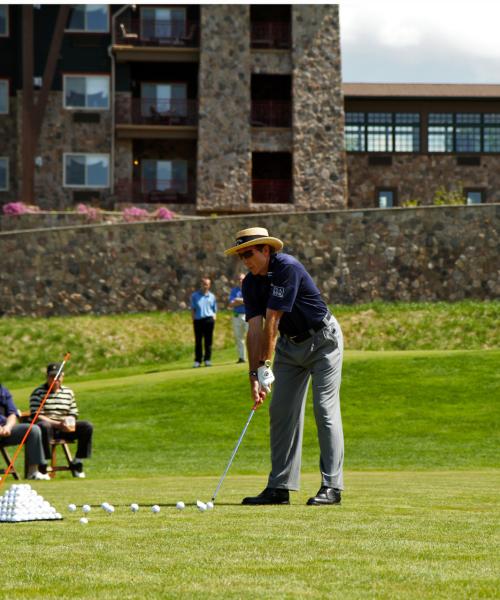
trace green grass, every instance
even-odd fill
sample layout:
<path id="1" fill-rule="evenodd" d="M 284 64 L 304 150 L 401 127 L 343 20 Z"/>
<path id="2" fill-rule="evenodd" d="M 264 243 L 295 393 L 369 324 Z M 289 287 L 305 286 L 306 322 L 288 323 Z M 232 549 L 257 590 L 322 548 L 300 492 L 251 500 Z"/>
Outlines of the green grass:
<path id="1" fill-rule="evenodd" d="M 174 313 L 154 313 L 102 316 L 55 317 L 50 319 L 22 318 L 0 318 L 0 336 L 4 350 L 0 367 L 0 381 L 35 381 L 43 374 L 44 366 L 49 362 L 60 359 L 69 350 L 72 354 L 72 373 L 80 375 L 91 373 L 106 373 L 127 368 L 129 373 L 142 372 L 147 365 L 163 370 L 190 360 L 193 354 L 193 339 L 192 326 L 189 313 L 185 311 Z M 500 348 L 500 302 L 463 301 L 456 303 L 419 303 L 403 304 L 375 303 L 368 305 L 332 307 L 344 330 L 347 348 L 351 350 L 427 350 L 431 349 L 454 350 L 470 350 Z M 215 358 L 236 358 L 233 338 L 230 312 L 221 311 L 215 329 Z"/>
<path id="2" fill-rule="evenodd" d="M 38 482 L 34 487 L 63 513 L 65 521 L 1 525 L 4 576 L 3 595 L 7 598 L 321 598 L 498 598 L 499 581 L 498 450 L 500 350 L 347 352 L 344 369 L 342 403 L 346 449 L 345 491 L 341 507 L 306 507 L 305 502 L 319 487 L 317 442 L 310 398 L 306 410 L 301 491 L 293 494 L 291 507 L 241 507 L 241 497 L 262 490 L 269 468 L 267 407 L 258 410 L 218 497 L 214 512 L 200 514 L 194 506 L 196 499 L 209 500 L 251 409 L 245 366 L 233 364 L 232 349 L 220 350 L 214 368 L 193 370 L 188 359 L 170 365 L 170 370 L 138 366 L 101 374 L 76 376 L 69 368 L 66 382 L 75 389 L 82 415 L 95 424 L 95 452 L 86 469 L 89 478 L 75 481 L 65 472 L 51 482 Z M 9 383 L 19 407 L 25 408 L 32 386 L 12 379 Z M 87 526 L 65 508 L 69 502 L 94 506 Z M 99 507 L 104 500 L 116 505 L 115 515 L 107 516 Z M 136 516 L 127 509 L 132 501 L 143 506 Z M 148 508 L 156 502 L 162 506 L 160 515 L 153 515 Z M 182 513 L 173 508 L 179 499 L 189 504 Z"/>
<path id="3" fill-rule="evenodd" d="M 243 494 L 254 493 L 262 484 L 261 477 L 230 476 L 214 512 L 199 513 L 193 505 L 197 498 L 208 500 L 216 482 L 216 478 L 190 477 L 123 479 L 111 482 L 58 480 L 36 484 L 37 490 L 64 513 L 65 521 L 48 523 L 1 524 L 4 569 L 3 598 L 247 598 L 370 598 L 461 599 L 498 597 L 498 513 L 494 510 L 499 481 L 498 472 L 404 472 L 349 472 L 342 507 L 305 507 L 306 496 L 317 489 L 317 476 L 307 475 L 304 479 L 305 492 L 294 494 L 291 507 L 243 507 L 238 504 Z M 81 513 L 68 513 L 67 503 L 90 503 L 93 507 L 86 527 L 78 522 Z M 98 506 L 105 500 L 116 505 L 116 512 L 109 517 Z M 128 511 L 129 502 L 139 502 L 143 508 L 134 516 Z M 180 498 L 189 504 L 181 513 L 173 507 Z M 158 502 L 163 509 L 155 516 L 148 508 Z"/>

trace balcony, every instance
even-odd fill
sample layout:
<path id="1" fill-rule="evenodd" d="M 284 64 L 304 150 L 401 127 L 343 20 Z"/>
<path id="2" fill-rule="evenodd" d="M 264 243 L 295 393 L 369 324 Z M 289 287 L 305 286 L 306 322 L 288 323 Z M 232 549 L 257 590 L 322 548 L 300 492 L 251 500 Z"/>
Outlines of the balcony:
<path id="1" fill-rule="evenodd" d="M 115 39 L 115 43 L 119 45 L 124 45 L 144 47 L 151 46 L 155 47 L 160 46 L 195 48 L 199 46 L 199 22 L 180 20 L 166 20 L 131 19 L 116 23 Z"/>
<path id="2" fill-rule="evenodd" d="M 124 180 L 117 182 L 116 188 L 116 192 L 119 202 L 133 202 L 139 204 L 196 204 L 196 182 L 192 179 L 185 180 L 173 179 L 134 179 L 131 181 Z"/>
<path id="3" fill-rule="evenodd" d="M 264 203 L 275 204 L 280 203 L 284 204 L 293 202 L 292 197 L 292 181 L 287 179 L 252 179 L 252 203 Z"/>
<path id="4" fill-rule="evenodd" d="M 123 110 L 117 110 L 116 115 L 116 122 L 119 124 L 125 124 L 171 126 L 196 126 L 198 118 L 198 105 L 197 100 L 185 99 L 172 99 L 160 100 L 156 98 L 139 98 L 131 100 L 130 113 Z"/>
<path id="5" fill-rule="evenodd" d="M 251 127 L 272 127 L 289 128 L 292 124 L 292 109 L 291 102 L 286 100 L 252 100 L 251 113 Z"/>
<path id="6" fill-rule="evenodd" d="M 251 23 L 251 48 L 256 49 L 287 49 L 291 48 L 291 26 L 290 22 L 256 21 Z"/>

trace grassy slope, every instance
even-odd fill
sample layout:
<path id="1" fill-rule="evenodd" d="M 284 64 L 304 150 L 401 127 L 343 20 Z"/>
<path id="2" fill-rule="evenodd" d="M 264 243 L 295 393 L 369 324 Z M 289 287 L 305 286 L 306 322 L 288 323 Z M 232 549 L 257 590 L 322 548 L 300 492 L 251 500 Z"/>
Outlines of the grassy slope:
<path id="1" fill-rule="evenodd" d="M 72 373 L 77 374 L 103 372 L 115 369 L 127 368 L 132 372 L 142 372 L 145 365 L 154 365 L 158 368 L 165 368 L 175 361 L 188 361 L 192 359 L 193 339 L 190 317 L 187 312 L 173 313 L 153 313 L 129 315 L 65 317 L 46 319 L 20 318 L 0 318 L 0 336 L 4 350 L 0 367 L 0 381 L 36 381 L 43 373 L 44 365 L 63 356 L 67 350 L 72 352 Z M 391 304 L 377 303 L 369 305 L 332 307 L 344 330 L 347 348 L 351 350 L 403 350 L 434 349 L 451 350 L 500 348 L 500 302 L 480 302 L 468 301 L 454 304 L 439 303 L 427 304 Z M 224 312 L 219 315 L 215 331 L 215 360 L 235 356 L 230 313 Z"/>

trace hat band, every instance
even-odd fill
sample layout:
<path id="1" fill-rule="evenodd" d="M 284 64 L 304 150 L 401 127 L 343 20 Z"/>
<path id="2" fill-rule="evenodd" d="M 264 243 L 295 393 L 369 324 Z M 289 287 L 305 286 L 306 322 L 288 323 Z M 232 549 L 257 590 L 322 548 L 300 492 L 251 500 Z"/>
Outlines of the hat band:
<path id="1" fill-rule="evenodd" d="M 244 243 L 257 239 L 261 239 L 267 236 L 264 236 L 262 234 L 258 235 L 246 236 L 236 239 L 235 245 L 238 246 Z"/>

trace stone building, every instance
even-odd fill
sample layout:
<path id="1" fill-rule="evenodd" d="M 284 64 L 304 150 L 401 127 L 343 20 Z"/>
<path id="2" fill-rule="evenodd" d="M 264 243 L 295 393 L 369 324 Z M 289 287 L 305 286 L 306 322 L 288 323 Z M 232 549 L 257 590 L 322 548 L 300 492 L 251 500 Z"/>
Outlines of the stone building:
<path id="1" fill-rule="evenodd" d="M 108 207 L 124 204 L 161 204 L 179 212 L 200 214 L 329 209 L 345 207 L 347 186 L 339 34 L 338 5 L 160 5 L 0 5 L 0 204 L 14 200 L 33 201 L 46 209 L 65 209 L 84 201 Z"/>
<path id="2" fill-rule="evenodd" d="M 345 112 L 345 132 L 349 188 L 348 208 L 403 206 L 407 203 L 426 205 L 440 201 L 444 203 L 457 202 L 472 204 L 500 202 L 500 85 L 428 84 L 383 84 L 345 83 L 343 87 Z"/>

